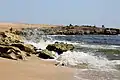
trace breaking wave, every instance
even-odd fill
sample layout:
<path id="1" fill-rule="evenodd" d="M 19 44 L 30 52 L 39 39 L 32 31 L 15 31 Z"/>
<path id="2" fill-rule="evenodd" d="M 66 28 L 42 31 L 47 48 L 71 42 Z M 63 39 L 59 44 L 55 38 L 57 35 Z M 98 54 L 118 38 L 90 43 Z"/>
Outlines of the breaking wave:
<path id="1" fill-rule="evenodd" d="M 74 76 L 75 80 L 120 80 L 119 73 L 120 75 L 120 70 L 115 66 L 120 66 L 120 60 L 109 60 L 103 55 L 95 56 L 96 52 L 91 51 L 91 49 L 89 50 L 87 52 L 86 47 L 89 49 L 89 48 L 98 49 L 115 49 L 119 50 L 120 48 L 119 42 L 114 43 L 116 44 L 100 44 L 101 42 L 97 44 L 95 43 L 94 45 L 94 40 L 93 42 L 93 43 L 88 43 L 95 38 L 97 38 L 97 42 L 99 39 L 102 40 L 102 38 L 108 39 L 110 36 L 106 36 L 108 37 L 106 38 L 102 36 L 93 36 L 89 37 L 89 36 L 84 38 L 83 36 L 83 38 L 77 35 L 78 36 L 73 35 L 75 36 L 56 35 L 50 36 L 52 35 L 44 35 L 44 33 L 39 31 L 36 29 L 34 30 L 28 30 L 26 35 L 24 35 L 25 39 L 25 43 L 28 43 L 33 45 L 38 49 L 45 49 L 48 44 L 52 44 L 56 42 L 61 42 L 73 44 L 77 49 L 74 51 L 69 51 L 65 52 L 62 54 L 56 57 L 56 62 L 57 62 L 61 65 L 65 64 L 63 65 L 67 66 L 74 67 L 76 68 L 76 72 Z M 115 37 L 117 42 L 118 41 L 120 40 L 120 38 Z M 85 48 L 84 51 L 80 50 L 80 48 Z M 87 40 L 89 42 L 84 42 Z M 92 37 L 93 39 L 90 38 Z M 114 40 L 113 43 L 115 42 Z M 114 39 L 114 36 L 113 37 Z"/>

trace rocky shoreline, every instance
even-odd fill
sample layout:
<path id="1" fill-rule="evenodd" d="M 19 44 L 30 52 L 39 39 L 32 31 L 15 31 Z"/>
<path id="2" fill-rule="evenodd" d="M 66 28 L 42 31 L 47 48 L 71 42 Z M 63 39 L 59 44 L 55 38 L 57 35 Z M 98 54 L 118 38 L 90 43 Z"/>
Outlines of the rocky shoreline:
<path id="1" fill-rule="evenodd" d="M 44 59 L 53 59 L 57 56 L 55 55 L 59 55 L 69 50 L 73 50 L 74 48 L 75 47 L 71 44 L 63 43 L 55 42 L 54 44 L 50 44 L 45 48 L 47 49 L 41 50 L 43 49 L 38 49 L 32 45 L 30 44 L 25 44 L 23 39 L 22 36 L 21 36 L 17 34 L 19 31 L 14 31 L 10 29 L 9 31 L 4 32 L 0 32 L 0 57 L 11 59 L 16 60 L 26 60 L 33 55 L 35 55 L 37 57 Z"/>
<path id="2" fill-rule="evenodd" d="M 27 33 L 34 34 L 32 33 L 33 28 L 27 28 L 26 27 L 23 31 L 12 30 L 12 28 L 10 28 L 9 31 L 0 32 L 0 57 L 8 58 L 10 59 L 17 60 L 21 59 L 19 60 L 27 60 L 29 56 L 30 57 L 32 56 L 30 55 L 35 55 L 37 57 L 44 59 L 54 59 L 59 55 L 63 54 L 63 52 L 69 51 L 73 51 L 74 47 L 72 44 L 69 44 L 61 42 L 56 42 L 53 44 L 48 44 L 46 47 L 46 49 L 38 49 L 34 46 L 33 45 L 24 43 L 23 35 L 24 36 L 28 35 L 29 36 Z M 43 31 L 41 35 L 44 34 L 45 36 L 46 32 L 48 34 L 50 34 L 45 31 L 49 29 L 36 29 L 39 31 Z M 31 29 L 31 32 L 26 31 L 24 30 L 26 29 L 26 30 Z M 52 29 L 54 28 L 50 28 L 50 30 Z M 68 34 L 68 35 L 72 35 L 70 34 L 72 33 Z"/>
<path id="3" fill-rule="evenodd" d="M 70 24 L 69 26 L 59 26 L 55 27 L 43 28 L 35 28 L 40 30 L 38 31 L 42 31 L 45 33 L 43 34 L 52 35 L 116 35 L 120 34 L 120 29 L 112 28 L 105 28 L 103 24 L 101 28 L 99 27 L 93 26 L 89 26 L 85 25 L 81 26 L 76 25 L 74 26 Z M 23 30 L 28 29 L 33 29 L 31 28 L 26 28 Z"/>
<path id="4" fill-rule="evenodd" d="M 46 54 L 46 51 L 42 57 L 41 55 L 44 50 L 40 50 L 36 49 L 33 45 L 24 43 L 24 40 L 22 36 L 20 35 L 18 35 L 20 31 L 16 31 L 10 30 L 11 31 L 0 32 L 0 65 L 1 63 L 0 70 L 0 74 L 1 80 L 49 80 L 47 79 L 54 80 L 73 80 L 73 76 L 75 71 L 73 68 L 61 67 L 59 67 L 55 66 L 56 62 L 54 61 L 45 61 L 40 59 L 42 59 L 47 55 L 47 58 L 50 58 L 50 54 L 52 54 L 53 53 L 49 53 L 49 55 Z M 48 52 L 53 52 L 54 51 L 50 51 Z"/>

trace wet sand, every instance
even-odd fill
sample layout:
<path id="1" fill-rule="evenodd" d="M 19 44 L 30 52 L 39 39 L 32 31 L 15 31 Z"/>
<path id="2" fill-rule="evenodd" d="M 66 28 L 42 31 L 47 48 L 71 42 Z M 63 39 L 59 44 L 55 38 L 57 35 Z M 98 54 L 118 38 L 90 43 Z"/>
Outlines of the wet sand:
<path id="1" fill-rule="evenodd" d="M 1 58 L 0 59 L 0 80 L 73 80 L 73 78 L 74 70 L 71 68 L 56 66 L 55 67 L 54 62 L 49 61 L 45 61 L 33 58 L 28 60 L 29 61 L 17 61 Z"/>

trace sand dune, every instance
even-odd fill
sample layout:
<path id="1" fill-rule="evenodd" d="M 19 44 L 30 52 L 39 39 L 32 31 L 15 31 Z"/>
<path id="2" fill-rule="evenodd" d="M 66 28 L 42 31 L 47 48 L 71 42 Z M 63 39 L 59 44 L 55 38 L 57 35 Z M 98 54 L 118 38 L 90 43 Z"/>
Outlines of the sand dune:
<path id="1" fill-rule="evenodd" d="M 55 25 L 45 24 L 34 24 L 20 23 L 0 23 L 0 31 L 4 31 L 10 29 L 11 27 L 15 29 L 19 29 L 18 30 L 22 28 L 28 28 L 28 27 L 32 28 L 30 27 L 35 28 L 44 28 L 42 27 L 46 28 L 47 27 L 48 28 L 53 27 L 57 27 L 59 25 Z"/>

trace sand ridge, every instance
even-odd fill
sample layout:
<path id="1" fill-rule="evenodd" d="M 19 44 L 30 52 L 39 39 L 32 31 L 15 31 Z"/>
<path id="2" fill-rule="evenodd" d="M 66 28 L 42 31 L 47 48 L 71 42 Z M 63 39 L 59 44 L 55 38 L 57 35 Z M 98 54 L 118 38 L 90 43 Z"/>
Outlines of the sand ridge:
<path id="1" fill-rule="evenodd" d="M 3 24 L 1 21 L 0 26 L 0 31 L 5 31 L 11 28 L 12 27 L 14 29 L 21 30 L 23 28 L 47 28 L 56 27 L 60 25 L 56 25 L 46 24 L 34 24 L 20 23 L 7 23 L 3 22 Z"/>

